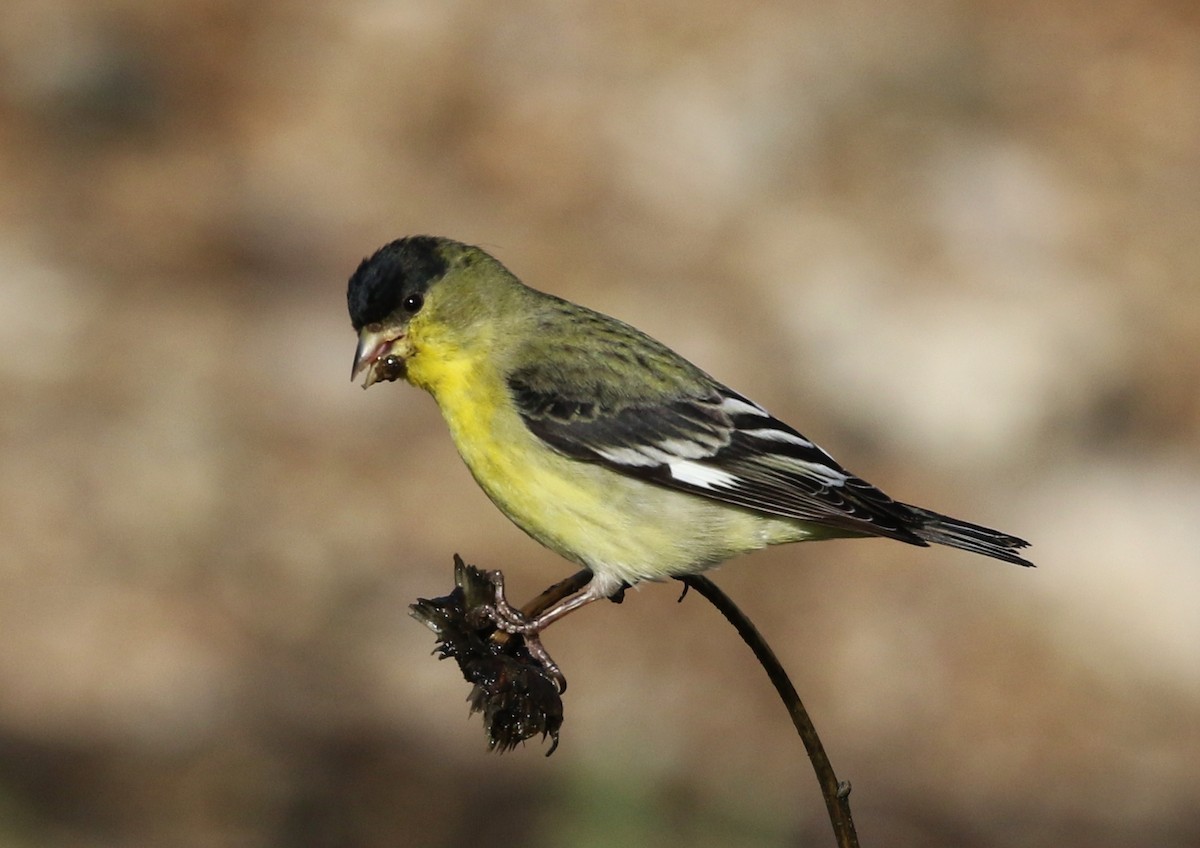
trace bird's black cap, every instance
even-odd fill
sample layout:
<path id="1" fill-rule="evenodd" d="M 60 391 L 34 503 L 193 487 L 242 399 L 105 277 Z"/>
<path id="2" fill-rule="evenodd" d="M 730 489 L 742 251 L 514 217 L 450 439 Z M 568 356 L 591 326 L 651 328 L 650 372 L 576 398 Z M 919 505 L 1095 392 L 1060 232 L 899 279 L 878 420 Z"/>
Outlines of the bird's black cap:
<path id="1" fill-rule="evenodd" d="M 362 262 L 349 280 L 347 295 L 348 308 L 355 332 L 369 324 L 381 321 L 398 308 L 404 298 L 410 294 L 423 293 L 446 272 L 448 265 L 439 248 L 443 240 L 429 236 L 413 236 L 396 240 L 384 246 Z"/>

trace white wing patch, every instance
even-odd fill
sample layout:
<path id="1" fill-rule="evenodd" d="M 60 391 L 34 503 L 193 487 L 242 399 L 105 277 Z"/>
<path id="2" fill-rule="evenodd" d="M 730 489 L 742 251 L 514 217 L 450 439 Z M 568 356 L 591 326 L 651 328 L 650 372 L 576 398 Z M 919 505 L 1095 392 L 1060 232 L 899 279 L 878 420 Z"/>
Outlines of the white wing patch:
<path id="1" fill-rule="evenodd" d="M 765 417 L 769 417 L 769 413 L 764 409 L 756 404 L 742 399 L 729 396 L 723 396 L 719 407 L 722 411 L 731 416 L 748 414 Z"/>
<path id="2" fill-rule="evenodd" d="M 799 435 L 772 428 L 760 428 L 756 429 L 746 429 L 739 431 L 748 436 L 763 440 L 788 443 L 807 448 L 816 448 L 815 444 L 809 440 Z"/>
<path id="3" fill-rule="evenodd" d="M 672 477 L 682 483 L 709 489 L 717 487 L 734 488 L 738 483 L 738 476 L 711 466 L 704 465 L 686 460 L 678 460 L 668 463 L 668 468 Z"/>
<path id="4" fill-rule="evenodd" d="M 660 454 L 651 456 L 648 447 L 644 446 L 640 448 L 622 447 L 615 447 L 604 449 L 596 449 L 597 454 L 607 460 L 618 465 L 647 467 L 661 465 L 671 457 Z"/>
<path id="5" fill-rule="evenodd" d="M 596 452 L 605 459 L 619 465 L 642 467 L 650 467 L 673 463 L 680 460 L 701 459 L 712 456 L 721 446 L 721 441 L 715 436 L 706 436 L 701 439 L 668 438 L 652 444 L 644 444 L 633 447 L 625 446 L 601 449 L 597 448 Z"/>

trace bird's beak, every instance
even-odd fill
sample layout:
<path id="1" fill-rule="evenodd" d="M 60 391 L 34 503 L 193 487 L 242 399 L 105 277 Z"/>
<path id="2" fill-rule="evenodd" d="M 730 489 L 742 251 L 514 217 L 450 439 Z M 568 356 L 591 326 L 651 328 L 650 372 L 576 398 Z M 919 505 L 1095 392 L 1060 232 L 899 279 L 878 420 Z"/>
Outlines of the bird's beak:
<path id="1" fill-rule="evenodd" d="M 393 345 L 403 337 L 403 333 L 393 329 L 386 331 L 377 325 L 367 325 L 360 333 L 352 368 L 351 379 L 355 381 L 361 372 L 366 371 L 366 377 L 363 384 L 364 389 L 379 381 L 394 380 L 403 375 L 403 360 L 391 354 Z"/>

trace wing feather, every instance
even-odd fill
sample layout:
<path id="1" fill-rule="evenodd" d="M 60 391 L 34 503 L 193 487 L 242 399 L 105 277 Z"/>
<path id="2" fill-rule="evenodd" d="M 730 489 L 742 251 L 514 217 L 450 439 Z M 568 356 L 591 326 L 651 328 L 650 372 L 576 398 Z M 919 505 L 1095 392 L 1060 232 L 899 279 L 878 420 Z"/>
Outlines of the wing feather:
<path id="1" fill-rule="evenodd" d="M 1020 538 L 899 502 L 847 471 L 817 445 L 749 399 L 724 386 L 658 342 L 623 323 L 549 297 L 546 315 L 541 319 L 524 360 L 539 364 L 515 372 L 508 380 L 511 395 L 525 425 L 532 434 L 560 453 L 670 488 L 768 514 L 798 519 L 857 534 L 884 536 L 917 545 L 945 544 L 1026 566 L 1033 565 L 1014 552 L 1029 544 Z M 583 331 L 604 344 L 583 350 L 573 336 Z"/>
<path id="2" fill-rule="evenodd" d="M 705 391 L 662 402 L 610 398 L 607 403 L 577 397 L 559 387 L 550 387 L 544 375 L 523 371 L 511 376 L 508 384 L 523 421 L 532 433 L 557 451 L 576 459 L 592 462 L 662 485 L 744 508 L 812 522 L 856 533 L 884 536 L 919 545 L 928 544 L 912 531 L 915 514 L 871 485 L 847 472 L 822 449 L 751 401 L 715 382 L 704 386 Z"/>

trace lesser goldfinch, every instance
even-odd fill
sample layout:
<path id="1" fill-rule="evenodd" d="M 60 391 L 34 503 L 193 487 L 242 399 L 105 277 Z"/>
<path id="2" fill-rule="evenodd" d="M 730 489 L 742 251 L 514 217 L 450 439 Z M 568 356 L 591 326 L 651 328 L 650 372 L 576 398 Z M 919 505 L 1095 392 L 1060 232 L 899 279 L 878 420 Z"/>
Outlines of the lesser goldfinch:
<path id="1" fill-rule="evenodd" d="M 558 673 L 537 638 L 540 630 L 566 613 L 639 582 L 697 573 L 738 555 L 776 544 L 841 537 L 881 536 L 916 545 L 943 544 L 1028 567 L 1033 564 L 1015 552 L 1029 544 L 1020 538 L 897 501 L 846 470 L 811 440 L 651 337 L 618 320 L 529 287 L 482 249 L 441 237 L 415 236 L 394 240 L 363 261 L 348 281 L 348 309 L 358 339 L 351 379 L 365 372 L 364 386 L 402 378 L 434 395 L 460 454 L 479 485 L 506 516 L 538 542 L 593 573 L 587 586 L 534 618 L 526 618 L 497 594 L 496 624 L 510 633 L 520 633 L 553 675 Z"/>

